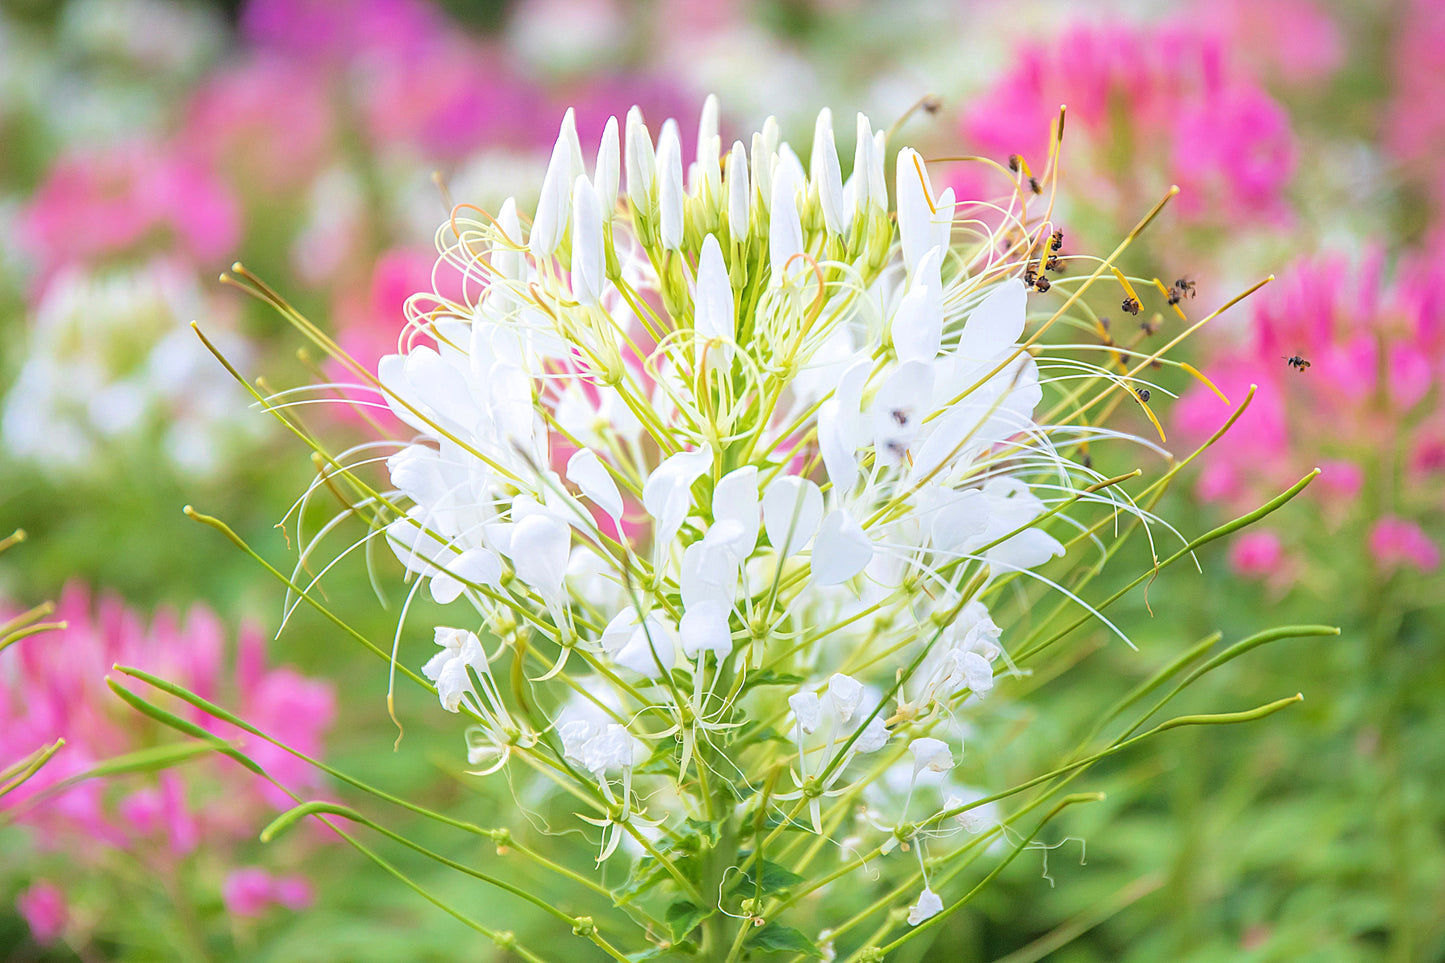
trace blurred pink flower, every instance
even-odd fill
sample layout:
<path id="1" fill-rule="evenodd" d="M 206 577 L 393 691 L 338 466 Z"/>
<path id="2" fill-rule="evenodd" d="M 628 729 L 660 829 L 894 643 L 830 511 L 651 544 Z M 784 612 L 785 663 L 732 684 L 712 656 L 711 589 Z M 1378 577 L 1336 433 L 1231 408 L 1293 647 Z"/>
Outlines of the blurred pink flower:
<path id="1" fill-rule="evenodd" d="M 1215 30 L 1227 39 L 1233 52 L 1261 73 L 1286 86 L 1301 87 L 1325 82 L 1341 65 L 1345 55 L 1345 43 L 1339 26 L 1323 6 L 1308 0 L 1211 0 L 1200 28 Z"/>
<path id="2" fill-rule="evenodd" d="M 1433 0 L 1407 0 L 1394 20 L 1399 25 L 1389 57 L 1393 71 L 1394 89 L 1386 109 L 1385 140 L 1387 147 L 1412 175 L 1434 192 L 1437 206 L 1445 203 L 1445 167 L 1439 159 L 1445 147 L 1445 99 L 1440 96 L 1441 78 L 1445 73 L 1445 6 Z"/>
<path id="3" fill-rule="evenodd" d="M 246 185 L 262 195 L 296 190 L 309 183 L 327 163 L 335 149 L 335 127 L 328 89 L 331 77 L 311 63 L 273 55 L 262 55 L 209 75 L 190 99 L 179 139 L 184 149 L 216 170 L 225 171 L 233 182 Z"/>
<path id="4" fill-rule="evenodd" d="M 424 0 L 249 0 L 240 16 L 243 36 L 259 45 L 302 58 L 346 58 L 379 51 L 389 54 L 414 54 L 428 48 L 444 30 L 443 18 L 435 5 Z"/>
<path id="5" fill-rule="evenodd" d="M 1414 522 L 1395 516 L 1388 516 L 1376 522 L 1369 535 L 1369 546 L 1371 553 L 1381 568 L 1390 571 L 1409 566 L 1421 572 L 1430 572 L 1438 568 L 1440 561 L 1440 550 L 1424 531 Z"/>
<path id="6" fill-rule="evenodd" d="M 153 253 L 155 248 L 206 266 L 233 253 L 241 229 L 238 205 L 228 188 L 199 163 L 185 156 L 181 151 L 160 144 L 133 142 L 65 156 L 56 162 L 20 214 L 19 228 L 23 245 L 36 260 L 42 280 L 64 265 L 93 263 L 122 253 Z"/>
<path id="7" fill-rule="evenodd" d="M 1232 543 L 1229 555 L 1230 564 L 1236 574 L 1246 577 L 1262 577 L 1274 575 L 1279 571 L 1283 558 L 1283 545 L 1275 533 L 1267 531 L 1251 531 L 1242 535 Z"/>
<path id="8" fill-rule="evenodd" d="M 1192 23 L 1154 25 L 1075 26 L 1050 39 L 1025 42 L 1017 51 L 1012 69 L 968 109 L 962 123 L 972 149 L 1000 158 L 1018 152 L 1037 170 L 1045 166 L 1049 130 L 1061 104 L 1068 104 L 1072 188 L 1095 204 L 1133 210 L 1177 182 L 1183 189 L 1180 211 L 1197 222 L 1278 224 L 1288 220 L 1289 208 L 1284 192 L 1293 172 L 1296 148 L 1286 114 L 1253 80 L 1226 57 L 1224 40 L 1217 34 Z"/>
<path id="9" fill-rule="evenodd" d="M 335 711 L 331 686 L 265 663 L 263 636 L 253 627 L 242 628 L 234 660 L 226 658 L 225 634 L 215 614 L 196 607 L 182 623 L 170 612 L 159 612 L 148 625 L 113 596 L 103 596 L 95 606 L 85 589 L 73 584 L 60 597 L 55 618 L 68 622 L 66 630 L 30 638 L 0 654 L 0 762 L 13 761 L 63 736 L 67 745 L 36 776 L 0 801 L 0 807 L 23 805 L 28 798 L 107 759 L 155 744 L 155 725 L 114 698 L 104 681 L 113 664 L 133 665 L 166 678 L 227 707 L 271 735 L 307 753 L 318 753 Z M 120 847 L 141 847 L 182 857 L 204 840 L 209 847 L 250 838 L 270 810 L 291 801 L 231 760 L 216 759 L 166 771 L 138 788 L 132 776 L 113 789 L 96 781 L 82 782 L 32 810 L 21 810 L 21 819 L 39 831 L 43 842 L 58 847 L 75 835 Z M 317 787 L 315 772 L 279 748 L 246 738 L 246 751 L 277 780 L 301 791 Z M 245 738 L 230 726 L 178 702 L 171 710 L 226 739 Z"/>
<path id="10" fill-rule="evenodd" d="M 242 867 L 231 872 L 224 881 L 222 889 L 223 900 L 228 913 L 241 917 L 256 917 L 262 915 L 273 906 L 280 906 L 293 911 L 302 911 L 312 904 L 314 896 L 311 886 L 305 879 L 298 876 L 276 877 L 261 867 Z"/>
<path id="11" fill-rule="evenodd" d="M 55 942 L 61 935 L 69 920 L 69 906 L 63 892 L 51 882 L 38 881 L 17 896 L 16 907 L 19 914 L 26 922 L 36 942 L 43 945 Z"/>
<path id="12" fill-rule="evenodd" d="M 1438 550 L 1416 521 L 1404 518 L 1371 519 L 1365 492 L 1397 493 L 1405 514 L 1423 515 L 1439 510 L 1426 476 L 1445 471 L 1445 430 L 1436 405 L 1445 384 L 1445 272 L 1433 255 L 1442 237 L 1408 258 L 1387 278 L 1382 254 L 1374 249 L 1354 260 L 1328 254 L 1296 262 L 1249 302 L 1250 322 L 1244 343 L 1223 348 L 1204 370 L 1233 401 L 1241 400 L 1251 382 L 1259 386 L 1253 404 L 1216 446 L 1211 466 L 1200 474 L 1198 495 L 1243 511 L 1270 497 L 1318 465 L 1322 474 L 1308 494 L 1328 508 L 1333 521 L 1356 521 L 1362 546 L 1368 524 L 1370 550 L 1385 569 L 1407 564 L 1426 571 L 1438 564 Z M 1209 390 L 1197 385 L 1184 393 L 1175 409 L 1174 424 L 1185 444 L 1198 444 L 1223 421 L 1228 412 Z M 1384 463 L 1408 465 L 1409 472 L 1398 480 Z M 1309 362 L 1303 369 L 1289 359 Z"/>

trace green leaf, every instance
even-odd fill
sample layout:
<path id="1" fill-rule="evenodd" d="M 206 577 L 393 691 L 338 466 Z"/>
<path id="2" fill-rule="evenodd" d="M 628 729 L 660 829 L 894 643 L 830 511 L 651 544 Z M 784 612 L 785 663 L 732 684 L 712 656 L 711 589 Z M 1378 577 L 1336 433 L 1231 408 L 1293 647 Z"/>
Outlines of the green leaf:
<path id="1" fill-rule="evenodd" d="M 739 874 L 737 883 L 732 889 L 746 896 L 751 896 L 758 887 L 758 878 L 761 878 L 761 893 L 766 896 L 786 890 L 802 881 L 804 877 L 776 863 L 763 859 L 760 866 Z M 740 862 L 746 859 L 749 853 L 743 852 L 739 854 Z"/>
<path id="2" fill-rule="evenodd" d="M 696 833 L 700 838 L 708 843 L 708 848 L 715 846 L 720 838 L 723 820 L 702 820 L 691 817 L 686 817 L 683 824 L 690 830 Z"/>
<path id="3" fill-rule="evenodd" d="M 713 913 L 709 907 L 699 906 L 688 899 L 678 899 L 668 906 L 664 919 L 672 931 L 674 941 L 680 941 L 685 937 L 703 920 Z"/>
<path id="4" fill-rule="evenodd" d="M 823 954 L 817 945 L 798 929 L 774 922 L 768 924 L 750 936 L 746 943 L 747 948 L 769 952 L 787 952 L 806 955 L 815 958 L 822 958 Z"/>

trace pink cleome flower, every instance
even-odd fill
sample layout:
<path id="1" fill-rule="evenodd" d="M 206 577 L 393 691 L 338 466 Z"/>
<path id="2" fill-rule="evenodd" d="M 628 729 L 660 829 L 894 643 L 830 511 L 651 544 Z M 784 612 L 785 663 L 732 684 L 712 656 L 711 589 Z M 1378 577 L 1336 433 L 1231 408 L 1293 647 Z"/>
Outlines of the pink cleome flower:
<path id="1" fill-rule="evenodd" d="M 1048 40 L 1026 42 L 1017 50 L 1012 69 L 976 101 L 963 118 L 963 132 L 973 150 L 1000 158 L 1016 152 L 1038 169 L 1046 162 L 1048 132 L 1061 104 L 1067 104 L 1071 183 L 1095 202 L 1131 210 L 1158 197 L 1173 182 L 1183 187 L 1179 211 L 1194 221 L 1236 224 L 1243 222 L 1277 224 L 1288 221 L 1289 206 L 1284 194 L 1294 168 L 1296 148 L 1286 113 L 1258 84 L 1228 59 L 1223 37 L 1189 22 L 1157 25 L 1077 25 Z"/>
<path id="2" fill-rule="evenodd" d="M 1234 402 L 1243 397 L 1250 384 L 1258 385 L 1254 403 L 1216 447 L 1211 467 L 1200 475 L 1198 494 L 1242 511 L 1277 493 L 1317 465 L 1323 473 L 1310 492 L 1337 519 L 1367 517 L 1366 489 L 1390 484 L 1389 477 L 1372 468 L 1382 457 L 1407 467 L 1397 496 L 1406 502 L 1437 484 L 1445 470 L 1445 425 L 1436 402 L 1445 383 L 1445 279 L 1432 252 L 1445 237 L 1405 260 L 1387 280 L 1382 255 L 1375 250 L 1355 261 L 1332 254 L 1298 261 L 1251 301 L 1249 329 L 1243 344 L 1222 348 L 1206 369 L 1212 379 Z M 1429 571 L 1434 546 L 1413 521 L 1380 519 L 1371 534 L 1370 548 L 1385 568 L 1406 564 Z M 1212 393 L 1198 385 L 1185 392 L 1175 410 L 1175 427 L 1186 445 L 1200 442 L 1220 425 L 1229 412 Z M 1434 511 L 1427 497 L 1406 512 Z"/>
<path id="3" fill-rule="evenodd" d="M 36 261 L 42 281 L 64 266 L 77 263 L 90 265 L 118 255 L 162 249 L 174 256 L 209 266 L 232 253 L 241 228 L 238 204 L 229 189 L 202 164 L 171 147 L 137 141 L 61 157 L 21 212 L 19 227 L 23 246 Z"/>
<path id="4" fill-rule="evenodd" d="M 96 844 L 126 848 L 164 872 L 204 843 L 208 853 L 223 852 L 252 837 L 273 810 L 291 804 L 290 798 L 231 760 L 214 757 L 165 770 L 153 777 L 127 776 L 113 782 L 83 781 L 32 807 L 30 799 L 105 760 L 147 747 L 168 737 L 154 724 L 116 699 L 105 684 L 114 663 L 142 668 L 227 707 L 263 731 L 308 754 L 319 754 L 336 709 L 332 686 L 266 663 L 263 638 L 255 627 L 242 628 L 234 655 L 229 657 L 221 621 L 211 612 L 195 607 L 184 620 L 164 611 L 147 623 L 113 596 L 102 596 L 94 605 L 86 589 L 73 584 L 61 595 L 54 618 L 69 623 L 66 629 L 25 639 L 0 652 L 0 764 L 8 765 L 63 736 L 67 744 L 29 781 L 0 800 L 0 807 L 14 808 L 21 823 L 32 828 L 41 847 L 63 851 L 80 866 L 97 862 Z M 315 770 L 283 750 L 250 737 L 182 702 L 161 698 L 169 710 L 226 739 L 244 741 L 246 753 L 280 783 L 302 793 L 317 788 Z"/>

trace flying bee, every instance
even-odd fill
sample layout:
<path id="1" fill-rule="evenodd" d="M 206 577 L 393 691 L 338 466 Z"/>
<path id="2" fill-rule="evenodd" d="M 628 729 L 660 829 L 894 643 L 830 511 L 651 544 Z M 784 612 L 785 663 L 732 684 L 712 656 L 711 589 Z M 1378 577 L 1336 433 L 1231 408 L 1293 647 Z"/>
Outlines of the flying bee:
<path id="1" fill-rule="evenodd" d="M 1047 258 L 1044 265 L 1045 269 L 1059 273 L 1062 273 L 1063 267 L 1061 259 L 1056 254 L 1050 254 Z"/>
<path id="2" fill-rule="evenodd" d="M 1149 388 L 1137 388 L 1136 393 L 1141 402 L 1147 403 L 1150 400 L 1151 392 Z"/>
<path id="3" fill-rule="evenodd" d="M 1046 292 L 1050 289 L 1051 284 L 1047 277 L 1040 275 L 1036 280 L 1034 285 L 1037 291 L 1041 292 Z"/>
<path id="4" fill-rule="evenodd" d="M 1141 310 L 1141 305 L 1138 299 L 1134 297 L 1125 297 L 1121 303 L 1121 309 L 1133 316 L 1137 316 Z"/>
<path id="5" fill-rule="evenodd" d="M 1031 265 L 1025 272 L 1023 277 L 1026 287 L 1032 287 L 1038 279 L 1038 274 Z"/>
<path id="6" fill-rule="evenodd" d="M 1022 162 L 1020 155 L 1016 154 L 1010 154 L 1008 160 L 1008 167 L 1011 172 L 1017 173 L 1020 171 Z"/>
<path id="7" fill-rule="evenodd" d="M 1196 285 L 1194 281 L 1186 278 L 1181 278 L 1175 280 L 1172 286 L 1174 290 L 1178 291 L 1181 297 L 1186 297 L 1193 299 L 1196 293 Z"/>
<path id="8" fill-rule="evenodd" d="M 1311 366 L 1310 362 L 1301 356 L 1296 355 L 1285 358 L 1287 364 L 1301 373 Z"/>
<path id="9" fill-rule="evenodd" d="M 1051 234 L 1050 246 L 1051 250 L 1056 252 L 1062 249 L 1063 239 L 1064 234 L 1062 229 L 1057 229 Z"/>

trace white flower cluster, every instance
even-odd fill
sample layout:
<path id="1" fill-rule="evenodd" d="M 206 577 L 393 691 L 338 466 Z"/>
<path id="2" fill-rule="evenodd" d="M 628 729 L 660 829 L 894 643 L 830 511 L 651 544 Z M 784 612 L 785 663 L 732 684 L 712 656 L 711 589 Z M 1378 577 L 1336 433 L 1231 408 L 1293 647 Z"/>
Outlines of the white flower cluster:
<path id="1" fill-rule="evenodd" d="M 175 470 L 193 474 L 212 474 L 223 467 L 228 454 L 255 437 L 260 424 L 246 413 L 239 386 L 214 377 L 214 361 L 187 325 L 201 316 L 213 320 L 225 314 L 203 297 L 192 272 L 161 259 L 141 266 L 96 273 L 75 269 L 50 280 L 31 325 L 25 363 L 5 400 L 0 432 L 9 453 L 61 473 L 94 469 L 102 452 L 133 457 L 142 446 L 156 444 Z M 244 365 L 249 352 L 245 343 L 222 326 L 210 336 L 225 355 Z"/>
<path id="2" fill-rule="evenodd" d="M 715 99 L 707 100 L 693 162 L 685 162 L 676 122 L 665 122 L 655 143 L 638 110 L 608 124 L 589 166 L 568 112 L 530 223 L 512 200 L 484 219 L 460 209 L 439 235 L 444 265 L 464 278 L 461 301 L 428 292 L 411 299 L 404 351 L 381 360 L 374 388 L 417 435 L 387 460 L 397 517 L 384 529 L 388 544 L 440 604 L 465 599 L 497 646 L 489 657 L 474 634 L 438 629 L 442 651 L 425 668 L 447 710 L 467 705 L 485 723 L 470 735 L 473 762 L 517 749 L 552 752 L 611 798 L 620 776 L 627 810 L 634 769 L 655 756 L 680 774 L 709 766 L 753 778 L 750 754 L 787 752 L 795 785 L 774 798 L 809 798 L 818 829 L 820 800 L 850 785 L 849 759 L 897 744 L 895 766 L 913 782 L 952 769 L 958 710 L 991 690 L 1002 652 L 999 630 L 979 596 L 1001 576 L 1027 572 L 1065 551 L 1039 523 L 1049 507 L 1033 488 L 1047 474 L 1051 502 L 1072 491 L 1073 474 L 1033 415 L 1043 395 L 1034 358 L 1023 347 L 1027 290 L 988 239 L 971 251 L 957 246 L 953 193 L 935 194 L 919 154 L 898 150 L 891 216 L 884 137 L 860 114 L 851 176 L 843 178 L 829 111 L 819 114 L 807 168 L 772 124 L 724 150 Z M 528 707 L 504 706 L 487 668 L 497 658 L 525 664 Z M 792 730 L 791 744 L 728 748 L 750 720 Z M 808 679 L 794 688 L 751 684 L 773 675 Z M 912 922 L 937 911 L 936 896 L 913 907 Z"/>

